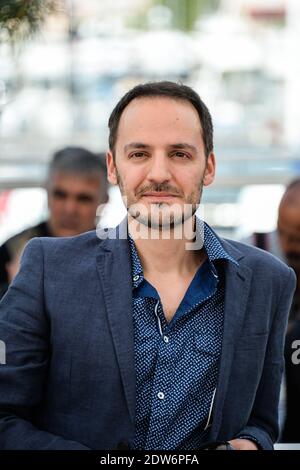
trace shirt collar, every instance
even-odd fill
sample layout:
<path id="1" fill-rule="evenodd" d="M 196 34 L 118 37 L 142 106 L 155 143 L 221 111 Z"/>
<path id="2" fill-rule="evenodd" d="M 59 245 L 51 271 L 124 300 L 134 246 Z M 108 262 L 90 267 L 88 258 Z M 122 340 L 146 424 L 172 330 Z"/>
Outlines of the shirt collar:
<path id="1" fill-rule="evenodd" d="M 196 217 L 196 239 L 200 245 L 200 247 L 204 246 L 214 274 L 217 276 L 217 272 L 212 261 L 221 260 L 227 260 L 237 265 L 239 264 L 223 247 L 215 233 L 207 223 Z M 143 270 L 134 241 L 129 233 L 128 237 L 130 249 L 132 270 L 132 275 L 133 289 L 137 288 L 143 280 Z"/>
<path id="2" fill-rule="evenodd" d="M 211 262 L 220 259 L 227 260 L 234 263 L 234 264 L 239 265 L 239 263 L 225 250 L 217 236 L 210 226 L 206 223 L 197 217 L 196 218 L 196 235 L 202 242 L 206 251 L 208 257 Z"/>
<path id="3" fill-rule="evenodd" d="M 130 234 L 128 234 L 128 238 L 129 242 L 131 259 L 132 272 L 132 276 L 133 288 L 134 289 L 140 285 L 140 284 L 143 280 L 143 271 L 139 256 L 138 255 L 136 247 L 133 239 Z"/>

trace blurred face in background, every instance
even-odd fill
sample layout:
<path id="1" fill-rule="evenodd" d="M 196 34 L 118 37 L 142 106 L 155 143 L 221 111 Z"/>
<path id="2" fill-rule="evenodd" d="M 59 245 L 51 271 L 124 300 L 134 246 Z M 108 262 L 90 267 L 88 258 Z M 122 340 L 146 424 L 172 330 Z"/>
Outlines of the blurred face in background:
<path id="1" fill-rule="evenodd" d="M 298 276 L 300 275 L 300 200 L 298 204 L 291 204 L 284 201 L 280 206 L 278 220 L 278 235 L 281 248 L 290 267 L 294 269 Z"/>
<path id="2" fill-rule="evenodd" d="M 82 175 L 75 173 L 54 172 L 51 177 L 47 187 L 48 193 L 49 221 L 50 230 L 54 236 L 72 236 L 94 229 L 95 225 L 97 207 L 104 202 L 102 197 L 101 184 L 103 184 L 103 175 L 99 173 L 99 175 Z"/>

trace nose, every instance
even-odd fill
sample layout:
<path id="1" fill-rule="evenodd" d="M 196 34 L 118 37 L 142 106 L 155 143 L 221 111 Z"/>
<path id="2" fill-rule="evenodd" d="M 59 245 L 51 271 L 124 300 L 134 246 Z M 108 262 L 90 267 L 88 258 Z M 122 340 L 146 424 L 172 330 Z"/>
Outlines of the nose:
<path id="1" fill-rule="evenodd" d="M 150 164 L 150 168 L 147 176 L 148 176 L 149 181 L 150 181 L 157 183 L 162 183 L 171 180 L 170 163 L 168 157 L 160 153 L 158 153 L 152 157 Z"/>
<path id="2" fill-rule="evenodd" d="M 63 209 L 65 214 L 68 215 L 74 215 L 77 211 L 77 205 L 76 200 L 70 197 L 69 197 L 64 201 L 64 205 Z"/>

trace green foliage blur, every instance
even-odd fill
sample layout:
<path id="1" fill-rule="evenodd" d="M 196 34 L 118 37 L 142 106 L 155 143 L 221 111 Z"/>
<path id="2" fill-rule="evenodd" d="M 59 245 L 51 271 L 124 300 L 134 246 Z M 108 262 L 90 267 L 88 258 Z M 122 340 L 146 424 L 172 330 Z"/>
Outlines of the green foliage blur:
<path id="1" fill-rule="evenodd" d="M 160 5 L 169 8 L 172 13 L 172 28 L 187 31 L 193 31 L 196 20 L 203 14 L 208 13 L 218 8 L 220 4 L 220 0 L 152 0 L 152 5 L 155 6 Z"/>
<path id="2" fill-rule="evenodd" d="M 56 0 L 0 0 L 0 40 L 4 38 L 14 43 L 22 40 L 36 33 L 49 15 L 57 11 L 59 2 Z"/>

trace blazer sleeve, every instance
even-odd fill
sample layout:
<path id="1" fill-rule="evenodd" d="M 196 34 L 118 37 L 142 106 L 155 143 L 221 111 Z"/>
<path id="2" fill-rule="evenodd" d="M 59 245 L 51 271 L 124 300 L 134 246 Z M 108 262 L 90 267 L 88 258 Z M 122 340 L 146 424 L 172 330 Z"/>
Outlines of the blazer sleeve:
<path id="1" fill-rule="evenodd" d="M 20 270 L 0 304 L 0 338 L 2 350 L 0 369 L 0 450 L 30 449 L 37 450 L 83 450 L 88 448 L 82 444 L 38 429 L 33 424 L 33 414 L 42 401 L 49 357 L 49 324 L 44 307 L 43 280 L 43 251 L 41 242 L 38 238 L 30 240 L 23 253 Z"/>
<path id="2" fill-rule="evenodd" d="M 296 278 L 293 270 L 289 268 L 289 272 L 286 280 L 282 288 L 277 307 L 271 326 L 262 375 L 257 392 L 251 415 L 246 427 L 237 434 L 234 438 L 245 437 L 252 438 L 263 449 L 273 449 L 274 442 L 276 442 L 279 434 L 278 417 L 278 410 L 281 382 L 284 365 L 284 341 L 288 317 L 296 284 Z"/>

